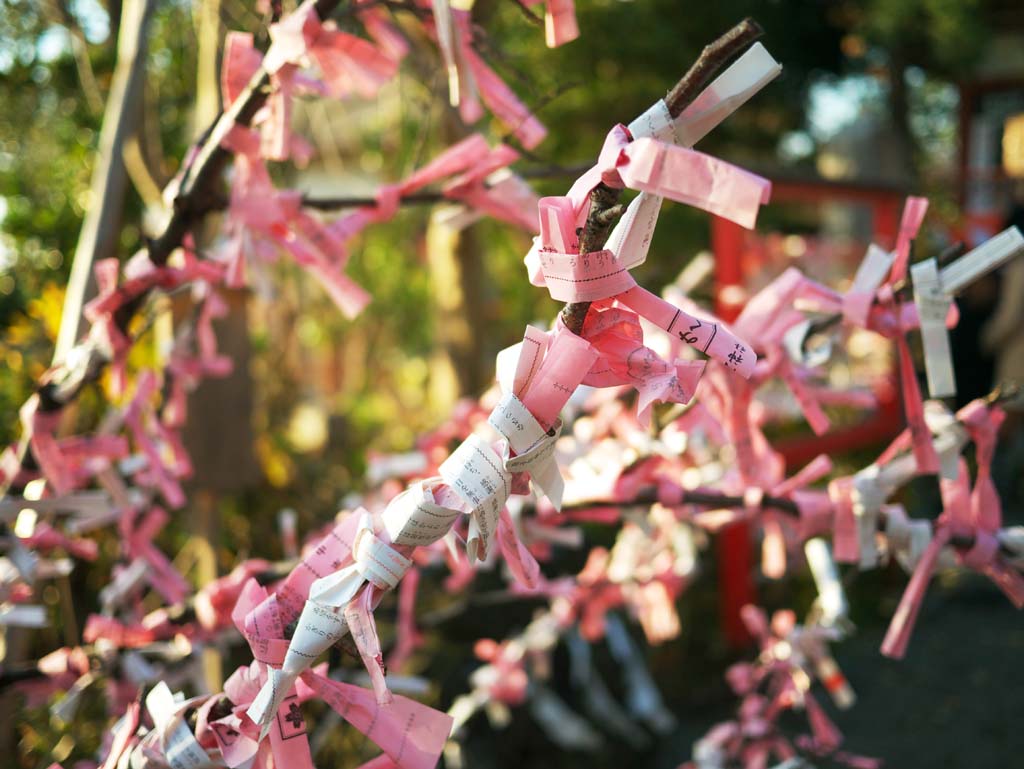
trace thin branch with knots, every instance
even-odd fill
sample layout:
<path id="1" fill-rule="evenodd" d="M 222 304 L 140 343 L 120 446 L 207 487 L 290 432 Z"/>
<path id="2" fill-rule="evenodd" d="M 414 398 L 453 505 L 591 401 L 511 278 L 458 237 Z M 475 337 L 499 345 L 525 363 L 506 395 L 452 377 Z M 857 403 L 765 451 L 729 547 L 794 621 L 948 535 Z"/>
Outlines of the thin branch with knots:
<path id="1" fill-rule="evenodd" d="M 735 26 L 711 44 L 705 47 L 697 60 L 669 92 L 665 99 L 670 115 L 676 119 L 715 75 L 745 49 L 763 35 L 763 29 L 749 17 Z M 622 190 L 607 186 L 603 182 L 598 184 L 590 194 L 590 209 L 580 237 L 580 253 L 584 254 L 602 250 L 615 223 L 624 211 L 624 207 L 618 203 Z M 561 315 L 562 321 L 571 332 L 580 334 L 590 306 L 590 302 L 566 303 Z"/>

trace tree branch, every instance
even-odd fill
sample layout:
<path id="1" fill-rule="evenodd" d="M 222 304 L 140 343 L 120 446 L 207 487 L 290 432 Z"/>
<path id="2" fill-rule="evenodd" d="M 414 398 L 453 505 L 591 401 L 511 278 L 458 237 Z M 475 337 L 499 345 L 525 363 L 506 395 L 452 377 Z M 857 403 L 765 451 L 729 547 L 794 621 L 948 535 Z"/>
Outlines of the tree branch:
<path id="1" fill-rule="evenodd" d="M 738 24 L 711 44 L 705 47 L 697 60 L 666 96 L 666 104 L 672 117 L 678 117 L 713 77 L 738 54 L 762 35 L 763 31 L 757 23 L 748 18 Z M 590 193 L 590 209 L 580 239 L 580 254 L 601 250 L 624 208 L 618 202 L 623 190 L 609 187 L 602 182 Z M 572 333 L 580 334 L 590 306 L 590 302 L 566 303 L 560 316 L 564 324 Z"/>
<path id="2" fill-rule="evenodd" d="M 235 124 L 248 126 L 265 102 L 271 87 L 269 74 L 261 65 L 244 91 L 227 111 L 223 111 L 203 138 L 194 160 L 187 169 L 174 202 L 173 212 L 163 232 L 147 244 L 150 260 L 158 266 L 164 265 L 172 252 L 180 246 L 185 235 L 211 209 L 207 202 L 220 196 L 217 186 L 232 154 L 221 146 L 221 141 Z M 68 293 L 78 292 L 78 305 L 73 311 L 66 301 L 62 323 L 75 331 L 63 332 L 65 347 L 58 346 L 53 365 L 42 377 L 36 391 L 39 398 L 39 412 L 52 414 L 60 411 L 78 396 L 85 386 L 98 379 L 110 359 L 110 351 L 96 340 L 87 338 L 75 345 L 82 305 L 94 255 L 101 249 L 96 245 L 97 235 L 84 225 L 72 270 L 71 284 L 79 280 L 81 287 L 69 284 Z M 156 0 L 128 0 L 121 22 L 132 21 L 133 25 L 118 40 L 119 50 L 118 61 L 125 60 L 124 83 L 118 84 L 116 76 L 108 102 L 101 148 L 111 147 L 103 156 L 109 161 L 120 160 L 120 152 L 114 153 L 113 148 L 121 145 L 128 130 L 122 119 L 135 111 L 115 107 L 139 98 L 145 59 L 146 26 Z M 145 302 L 148 292 L 144 292 L 115 312 L 115 324 L 126 335 L 131 318 Z M 30 467 L 32 462 L 26 430 L 19 441 L 16 453 L 19 467 Z M 341 0 L 318 0 L 314 8 L 321 19 L 326 19 L 340 4 Z M 0 496 L 8 492 L 16 473 L 0 482 Z M 109 215 L 110 206 L 97 206 L 94 210 L 103 209 Z M 97 188 L 98 167 L 93 188 Z M 121 52 L 122 38 L 126 49 Z"/>
<path id="3" fill-rule="evenodd" d="M 73 259 L 54 356 L 54 364 L 64 360 L 79 337 L 83 307 L 91 284 L 93 262 L 97 257 L 110 255 L 115 251 L 127 184 L 127 174 L 122 157 L 125 140 L 135 132 L 141 112 L 137 105 L 142 96 L 146 60 L 148 23 L 157 0 L 130 0 L 124 6 L 115 70 L 104 113 L 99 152 L 90 187 L 92 202 L 87 211 Z"/>

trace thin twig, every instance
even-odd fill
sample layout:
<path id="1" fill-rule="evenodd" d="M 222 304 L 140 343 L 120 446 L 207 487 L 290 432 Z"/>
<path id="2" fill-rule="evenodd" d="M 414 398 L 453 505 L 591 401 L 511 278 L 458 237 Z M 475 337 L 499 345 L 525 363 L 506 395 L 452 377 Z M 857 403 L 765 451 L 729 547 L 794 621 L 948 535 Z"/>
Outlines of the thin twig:
<path id="1" fill-rule="evenodd" d="M 662 501 L 656 487 L 644 487 L 632 498 L 624 501 L 584 500 L 564 505 L 561 510 L 562 514 L 587 510 L 615 509 L 625 507 L 647 507 Z M 742 495 L 732 495 L 698 489 L 682 491 L 678 502 L 673 501 L 672 505 L 693 505 L 717 509 L 733 509 L 745 507 L 746 501 Z M 1014 400 L 1021 396 L 1022 388 L 1018 383 L 1002 382 L 983 398 L 989 407 Z M 799 506 L 789 498 L 764 494 L 759 501 L 759 509 L 771 509 L 799 519 L 800 513 Z M 968 550 L 975 545 L 975 536 L 954 534 L 949 543 L 957 549 Z M 879 531 L 884 533 L 887 521 L 885 511 L 879 511 L 877 527 Z M 1015 552 L 1000 544 L 1000 551 L 1003 555 L 1016 556 Z"/>
<path id="2" fill-rule="evenodd" d="M 810 322 L 800 347 L 806 351 L 806 346 L 809 340 L 816 335 L 826 332 L 841 322 L 844 316 L 840 313 L 836 313 L 818 318 Z M 939 267 L 947 265 L 965 253 L 967 247 L 961 242 L 955 242 L 941 251 L 936 258 Z M 909 279 L 905 278 L 894 283 L 892 287 L 893 295 L 898 299 L 904 300 L 911 297 L 913 289 Z M 878 303 L 877 295 L 873 302 Z"/>
<path id="3" fill-rule="evenodd" d="M 378 201 L 372 196 L 349 196 L 327 197 L 303 196 L 302 205 L 316 210 L 327 211 L 376 206 Z M 527 179 L 537 179 L 575 177 L 587 169 L 588 165 L 563 166 L 554 164 L 521 170 L 517 175 Z M 439 190 L 424 190 L 403 196 L 400 201 L 400 205 L 425 205 L 452 200 Z"/>

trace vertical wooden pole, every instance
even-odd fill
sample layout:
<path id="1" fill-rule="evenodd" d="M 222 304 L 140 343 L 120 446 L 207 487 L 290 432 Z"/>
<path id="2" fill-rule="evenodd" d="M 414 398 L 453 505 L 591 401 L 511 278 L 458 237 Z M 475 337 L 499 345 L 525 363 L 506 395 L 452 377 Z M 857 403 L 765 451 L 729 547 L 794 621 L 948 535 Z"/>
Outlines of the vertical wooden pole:
<path id="1" fill-rule="evenodd" d="M 757 595 L 752 573 L 753 564 L 750 527 L 744 521 L 727 527 L 718 534 L 716 541 L 718 568 L 720 622 L 727 643 L 736 649 L 750 643 L 750 636 L 740 616 L 740 609 L 746 604 L 756 602 Z M 738 225 L 718 217 L 712 217 L 712 249 L 715 256 L 715 312 L 723 321 L 733 321 L 738 315 L 742 306 L 732 301 L 739 293 L 743 280 L 742 270 L 743 232 Z"/>
<path id="2" fill-rule="evenodd" d="M 97 156 L 90 185 L 90 201 L 77 244 L 67 287 L 53 362 L 61 361 L 80 336 L 83 307 L 93 289 L 92 268 L 95 260 L 113 256 L 117 247 L 128 177 L 122 155 L 126 140 L 137 131 L 140 122 L 148 36 L 148 23 L 156 4 L 154 0 L 126 0 L 123 6 L 116 63 L 103 117 Z"/>
<path id="3" fill-rule="evenodd" d="M 232 441 L 245 441 L 236 448 L 246 453 L 252 444 L 244 439 L 248 436 L 249 410 L 223 409 L 224 398 L 232 395 L 223 391 L 223 382 L 204 383 L 192 396 L 189 404 L 190 418 L 186 426 L 185 440 L 198 472 L 194 480 L 195 489 L 191 496 L 192 538 L 190 542 L 195 558 L 195 578 L 200 587 L 217 579 L 217 570 L 215 546 L 219 529 L 219 495 L 213 479 L 226 467 L 211 466 L 209 456 L 196 456 L 197 444 L 225 453 L 232 452 Z M 194 133 L 198 134 L 214 121 L 220 112 L 219 73 L 220 10 L 221 0 L 202 0 L 196 7 L 197 63 L 196 98 L 194 116 Z M 219 691 L 223 684 L 222 662 L 218 650 L 207 647 L 202 650 L 203 677 L 209 692 Z M 241 313 L 241 324 L 237 316 L 229 319 L 228 328 L 241 327 L 241 345 L 246 345 L 245 300 L 240 303 L 229 302 L 230 312 Z M 247 371 L 243 369 L 239 377 L 240 361 L 236 361 L 236 368 L 231 376 L 232 380 L 242 379 L 240 397 L 251 388 Z M 221 417 L 210 420 L 195 416 L 215 410 Z M 218 330 L 219 343 L 224 334 L 223 327 Z M 227 482 L 233 474 L 227 470 Z"/>

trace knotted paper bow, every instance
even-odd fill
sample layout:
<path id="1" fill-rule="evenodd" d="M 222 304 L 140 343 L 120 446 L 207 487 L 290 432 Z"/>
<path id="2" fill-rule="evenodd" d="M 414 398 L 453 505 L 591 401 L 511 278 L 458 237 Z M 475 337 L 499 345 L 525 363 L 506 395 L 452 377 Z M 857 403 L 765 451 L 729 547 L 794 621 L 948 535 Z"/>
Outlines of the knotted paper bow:
<path id="1" fill-rule="evenodd" d="M 343 718 L 381 747 L 390 765 L 407 769 L 432 769 L 436 764 L 451 727 L 451 719 L 445 714 L 401 696 L 394 696 L 384 705 L 372 693 L 358 686 L 331 680 L 324 675 L 325 667 L 306 670 L 295 681 L 295 695 L 285 695 L 275 713 L 278 728 L 270 729 L 270 750 L 266 749 L 260 733 L 247 714 L 276 669 L 286 664 L 290 644 L 275 633 L 283 626 L 282 607 L 254 581 L 249 581 L 243 590 L 232 616 L 249 643 L 257 660 L 248 668 L 242 668 L 225 684 L 225 691 L 234 707 L 228 716 L 208 721 L 208 726 L 216 738 L 226 762 L 232 769 L 243 764 L 260 750 L 273 756 L 274 766 L 311 766 L 304 722 L 298 706 L 303 700 L 316 696 L 322 699 Z"/>
<path id="2" fill-rule="evenodd" d="M 502 197 L 503 190 L 485 186 L 486 180 L 518 159 L 518 152 L 501 143 L 492 149 L 481 134 L 475 133 L 447 148 L 427 164 L 400 182 L 381 186 L 376 192 L 376 205 L 361 207 L 328 225 L 329 232 L 344 244 L 369 224 L 387 221 L 395 216 L 402 199 L 430 185 L 451 177 L 442 189 L 442 194 L 448 199 L 461 202 L 495 217 L 528 229 L 536 227 L 534 214 L 536 198 L 532 195 L 511 201 Z"/>
<path id="3" fill-rule="evenodd" d="M 497 367 L 498 381 L 505 395 L 489 416 L 489 423 L 508 441 L 502 455 L 505 468 L 513 474 L 513 487 L 517 486 L 518 479 L 528 474 L 547 496 L 556 509 L 561 509 L 564 482 L 554 456 L 555 444 L 561 430 L 560 412 L 594 363 L 598 354 L 589 343 L 564 329 L 546 333 L 532 327 L 527 327 L 523 342 L 499 353 Z"/>
<path id="4" fill-rule="evenodd" d="M 691 148 L 781 72 L 781 67 L 760 43 L 756 43 L 720 75 L 676 118 L 672 117 L 665 102 L 660 100 L 629 124 L 628 131 L 635 139 L 648 137 L 675 144 L 683 148 Z M 632 201 L 609 237 L 606 248 L 616 254 L 628 270 L 645 261 L 663 200 L 662 195 L 643 190 Z"/>
<path id="5" fill-rule="evenodd" d="M 280 669 L 270 669 L 269 677 L 247 712 L 265 734 L 275 713 L 292 685 L 317 657 L 350 632 L 368 671 L 378 700 L 384 705 L 393 699 L 384 679 L 383 660 L 372 612 L 386 592 L 394 588 L 412 564 L 411 555 L 417 546 L 430 544 L 444 536 L 458 518 L 460 510 L 435 500 L 435 494 L 447 503 L 455 503 L 455 497 L 445 485 L 432 479 L 414 486 L 391 501 L 378 522 L 367 511 L 360 509 L 335 528 L 305 561 L 301 574 L 293 571 L 279 592 L 289 616 L 282 615 L 282 623 L 298 615 L 298 622 Z"/>
<path id="6" fill-rule="evenodd" d="M 527 257 L 528 266 L 535 257 L 542 277 L 532 281 L 546 286 L 554 299 L 567 302 L 590 302 L 614 299 L 661 328 L 719 361 L 728 369 L 749 378 L 757 359 L 750 347 L 718 323 L 700 320 L 638 286 L 627 270 L 612 252 L 605 250 L 591 254 L 579 254 L 576 233 L 577 218 L 571 197 L 542 199 L 540 205 L 541 235 L 535 247 Z M 622 145 L 628 150 L 636 147 L 636 142 Z"/>
<path id="7" fill-rule="evenodd" d="M 229 239 L 221 256 L 228 264 L 228 285 L 235 287 L 244 285 L 245 261 L 251 253 L 260 253 L 261 248 L 272 247 L 267 257 L 271 257 L 275 247 L 291 254 L 295 261 L 317 279 L 341 311 L 350 318 L 358 314 L 369 301 L 369 294 L 344 274 L 347 258 L 347 251 L 342 240 L 327 226 L 301 209 L 301 196 L 297 191 L 275 189 L 259 152 L 258 138 L 253 131 L 235 126 L 221 143 L 235 154 L 235 178 L 232 185 L 227 224 Z"/>
<path id="8" fill-rule="evenodd" d="M 171 508 L 181 508 L 186 500 L 178 479 L 188 477 L 192 472 L 191 463 L 178 435 L 167 427 L 155 412 L 152 401 L 158 387 L 157 374 L 151 370 L 145 370 L 139 376 L 136 383 L 136 391 L 124 414 L 124 421 L 131 433 L 134 444 L 146 458 L 146 463 L 135 475 L 140 484 L 157 488 Z"/>
<path id="9" fill-rule="evenodd" d="M 955 538 L 972 538 L 974 543 L 969 547 L 957 547 L 957 559 L 962 565 L 986 575 L 1001 589 L 1018 609 L 1024 608 L 1024 577 L 1000 552 L 999 532 L 1001 524 L 1001 506 L 991 480 L 991 466 L 998 426 L 1002 419 L 1002 413 L 998 408 L 990 409 L 981 401 L 974 401 L 961 411 L 960 416 L 977 447 L 978 472 L 972 492 L 966 462 L 961 458 L 956 479 L 940 478 L 943 506 L 943 513 L 935 522 L 932 537 L 918 562 L 883 641 L 882 653 L 896 659 L 904 656 L 929 581 L 941 552 Z"/>
<path id="10" fill-rule="evenodd" d="M 751 605 L 746 605 L 741 611 L 741 616 L 749 631 L 761 643 L 763 674 L 772 680 L 771 688 L 774 692 L 775 704 L 781 708 L 803 707 L 812 730 L 814 745 L 832 752 L 842 741 L 842 735 L 811 694 L 809 675 L 813 674 L 813 668 L 805 653 L 813 648 L 816 644 L 809 644 L 798 634 L 795 614 L 791 611 L 779 611 L 774 614 L 770 626 L 763 611 Z M 831 668 L 838 670 L 833 661 Z"/>

